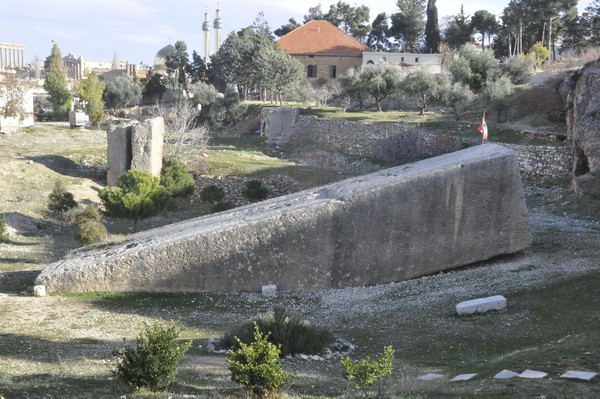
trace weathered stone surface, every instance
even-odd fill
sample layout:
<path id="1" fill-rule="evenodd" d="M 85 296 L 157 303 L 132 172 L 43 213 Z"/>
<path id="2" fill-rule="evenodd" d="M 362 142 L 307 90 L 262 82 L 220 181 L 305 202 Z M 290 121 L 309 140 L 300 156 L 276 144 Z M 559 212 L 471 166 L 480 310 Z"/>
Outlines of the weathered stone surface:
<path id="1" fill-rule="evenodd" d="M 131 162 L 131 144 L 132 126 L 116 126 L 107 131 L 107 185 L 112 187 L 116 185 L 120 176 L 124 174 L 130 168 Z"/>
<path id="2" fill-rule="evenodd" d="M 599 374 L 595 372 L 575 371 L 568 371 L 560 376 L 560 378 L 571 379 L 577 379 L 586 381 L 590 381 L 598 375 Z"/>
<path id="3" fill-rule="evenodd" d="M 574 152 L 574 187 L 577 194 L 593 200 L 600 198 L 600 136 L 598 132 L 600 128 L 600 61 L 589 65 L 573 75 L 568 82 L 567 113 L 568 138 L 572 144 Z"/>
<path id="4" fill-rule="evenodd" d="M 131 139 L 131 169 L 136 170 L 142 170 L 150 172 L 153 176 L 159 176 L 162 166 L 162 153 L 165 130 L 163 117 L 157 117 L 145 121 L 137 125 L 133 125 Z"/>
<path id="5" fill-rule="evenodd" d="M 500 372 L 496 374 L 493 378 L 498 379 L 508 379 L 513 378 L 518 376 L 519 374 L 513 371 L 504 369 Z"/>
<path id="6" fill-rule="evenodd" d="M 33 287 L 33 295 L 36 297 L 44 297 L 47 295 L 46 291 L 45 286 L 41 285 L 37 285 Z"/>
<path id="7" fill-rule="evenodd" d="M 548 374 L 544 372 L 526 369 L 525 371 L 524 371 L 517 376 L 521 378 L 532 379 L 538 379 L 545 378 Z"/>
<path id="8" fill-rule="evenodd" d="M 468 315 L 478 313 L 486 313 L 492 311 L 501 311 L 506 310 L 506 306 L 507 302 L 505 297 L 501 295 L 494 296 L 483 298 L 479 298 L 467 301 L 462 302 L 456 305 L 456 310 L 459 315 Z"/>
<path id="9" fill-rule="evenodd" d="M 298 108 L 278 108 L 266 107 L 262 109 L 261 126 L 261 134 L 267 137 L 268 144 L 273 145 L 282 145 L 288 142 L 294 132 L 293 128 L 296 123 L 298 115 Z"/>
<path id="10" fill-rule="evenodd" d="M 450 382 L 465 381 L 467 381 L 477 376 L 477 373 L 473 373 L 469 374 L 460 374 L 450 380 Z"/>
<path id="11" fill-rule="evenodd" d="M 435 373 L 429 373 L 417 377 L 417 380 L 427 381 L 431 381 L 439 379 L 444 377 L 443 375 Z"/>
<path id="12" fill-rule="evenodd" d="M 284 290 L 321 289 L 387 283 L 434 273 L 524 249 L 531 243 L 527 214 L 516 157 L 512 151 L 492 144 L 486 144 L 412 164 L 393 168 L 220 213 L 134 234 L 123 242 L 103 249 L 84 248 L 49 266 L 38 277 L 35 283 L 45 285 L 48 291 L 169 291 L 174 292 L 259 291 L 266 280 Z"/>
<path id="13" fill-rule="evenodd" d="M 269 284 L 267 285 L 263 285 L 262 288 L 262 294 L 266 296 L 275 296 L 277 292 L 277 286 L 273 284 Z"/>

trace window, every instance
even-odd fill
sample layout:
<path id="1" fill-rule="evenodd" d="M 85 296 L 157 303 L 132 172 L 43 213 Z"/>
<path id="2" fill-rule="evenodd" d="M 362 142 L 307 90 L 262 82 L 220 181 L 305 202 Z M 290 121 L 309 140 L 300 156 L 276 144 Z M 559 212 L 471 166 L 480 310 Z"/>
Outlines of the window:
<path id="1" fill-rule="evenodd" d="M 419 58 L 417 57 L 415 57 L 415 63 L 418 63 L 419 62 Z"/>
<path id="2" fill-rule="evenodd" d="M 403 64 L 404 60 L 404 57 L 401 57 L 401 61 Z"/>
<path id="3" fill-rule="evenodd" d="M 337 76 L 337 69 L 336 65 L 331 65 L 330 68 L 330 78 L 335 79 Z"/>
<path id="4" fill-rule="evenodd" d="M 374 65 L 374 61 L 372 60 L 370 60 L 366 63 L 369 65 Z"/>
<path id="5" fill-rule="evenodd" d="M 307 77 L 310 78 L 316 78 L 317 76 L 317 65 L 308 65 L 307 68 Z"/>

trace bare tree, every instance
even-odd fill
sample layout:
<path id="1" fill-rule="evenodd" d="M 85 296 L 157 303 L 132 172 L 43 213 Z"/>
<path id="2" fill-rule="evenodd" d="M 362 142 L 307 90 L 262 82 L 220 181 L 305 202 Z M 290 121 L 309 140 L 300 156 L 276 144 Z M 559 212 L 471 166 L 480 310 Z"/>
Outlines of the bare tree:
<path id="1" fill-rule="evenodd" d="M 29 84 L 23 81 L 19 81 L 14 74 L 8 73 L 0 74 L 0 116 L 7 118 L 15 118 L 22 122 L 27 116 L 27 111 L 25 105 L 25 96 L 29 88 Z"/>
<path id="2" fill-rule="evenodd" d="M 207 125 L 199 123 L 197 118 L 199 113 L 197 106 L 192 102 L 186 99 L 183 99 L 168 105 L 159 101 L 156 105 L 156 114 L 164 118 L 165 124 L 165 157 L 168 159 L 175 158 L 179 158 L 183 156 L 192 156 L 197 154 L 207 146 L 209 138 L 209 129 Z"/>

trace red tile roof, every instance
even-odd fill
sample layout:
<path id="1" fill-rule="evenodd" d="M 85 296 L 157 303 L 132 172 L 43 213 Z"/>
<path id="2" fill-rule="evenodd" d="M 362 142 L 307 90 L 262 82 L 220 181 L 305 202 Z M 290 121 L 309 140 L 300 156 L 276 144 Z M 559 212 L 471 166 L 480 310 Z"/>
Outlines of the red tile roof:
<path id="1" fill-rule="evenodd" d="M 324 20 L 312 20 L 282 37 L 278 42 L 282 49 L 293 55 L 321 55 L 360 56 L 363 51 L 370 51 L 370 48 L 361 43 L 338 28 L 329 22 Z"/>

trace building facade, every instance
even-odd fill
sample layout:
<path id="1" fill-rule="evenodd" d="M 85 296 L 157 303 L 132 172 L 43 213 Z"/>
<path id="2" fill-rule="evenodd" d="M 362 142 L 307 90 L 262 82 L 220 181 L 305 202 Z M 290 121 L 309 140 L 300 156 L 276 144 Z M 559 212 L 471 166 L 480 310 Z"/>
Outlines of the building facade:
<path id="1" fill-rule="evenodd" d="M 0 42 L 0 70 L 4 70 L 25 67 L 24 55 L 25 47 L 24 45 L 10 43 Z"/>

